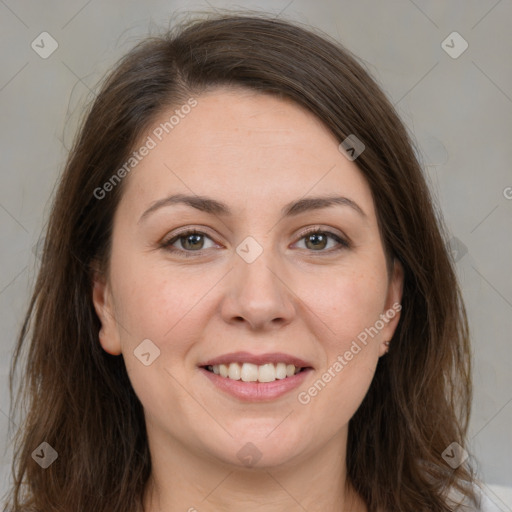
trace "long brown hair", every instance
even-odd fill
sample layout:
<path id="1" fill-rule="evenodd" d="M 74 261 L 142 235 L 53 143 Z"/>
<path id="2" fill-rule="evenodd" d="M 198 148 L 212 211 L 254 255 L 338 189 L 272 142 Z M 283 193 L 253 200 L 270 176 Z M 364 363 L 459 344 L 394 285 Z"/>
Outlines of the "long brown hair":
<path id="1" fill-rule="evenodd" d="M 314 113 L 340 141 L 354 133 L 367 147 L 356 161 L 372 191 L 383 241 L 389 257 L 400 261 L 405 272 L 401 317 L 388 354 L 380 359 L 371 387 L 350 423 L 347 453 L 348 477 L 371 511 L 453 511 L 445 495 L 451 487 L 475 499 L 471 486 L 474 476 L 468 462 L 452 470 L 441 454 L 454 441 L 464 446 L 471 401 L 468 323 L 442 227 L 413 148 L 414 144 L 388 99 L 357 59 L 337 42 L 316 31 L 264 15 L 242 15 L 229 13 L 190 20 L 161 35 L 145 39 L 126 55 L 105 80 L 98 95 L 86 113 L 70 154 L 53 203 L 37 281 L 14 353 L 10 374 L 11 412 L 17 407 L 21 396 L 26 407 L 26 421 L 16 434 L 10 511 L 126 512 L 139 510 L 151 467 L 142 406 L 133 390 L 122 358 L 105 353 L 98 340 L 100 324 L 91 300 L 91 268 L 96 260 L 108 266 L 113 217 L 123 189 L 123 181 L 100 200 L 94 192 L 126 161 L 140 137 L 161 112 L 213 87 L 235 85 L 290 99 Z M 56 461 L 44 470 L 30 456 L 45 441 L 59 453 Z M 17 400 L 13 400 L 14 374 L 27 341 L 27 356 Z"/>

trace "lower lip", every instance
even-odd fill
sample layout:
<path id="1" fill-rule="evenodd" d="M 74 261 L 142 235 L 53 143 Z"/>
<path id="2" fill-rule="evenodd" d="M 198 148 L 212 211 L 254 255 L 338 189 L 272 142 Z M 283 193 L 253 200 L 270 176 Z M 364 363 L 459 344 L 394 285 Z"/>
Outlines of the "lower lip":
<path id="1" fill-rule="evenodd" d="M 301 385 L 311 370 L 309 368 L 298 373 L 293 376 L 267 383 L 253 382 L 245 382 L 241 380 L 236 380 L 221 376 L 209 371 L 204 368 L 200 368 L 201 372 L 217 387 L 221 390 L 241 400 L 253 402 L 262 402 L 276 399 L 295 389 Z"/>

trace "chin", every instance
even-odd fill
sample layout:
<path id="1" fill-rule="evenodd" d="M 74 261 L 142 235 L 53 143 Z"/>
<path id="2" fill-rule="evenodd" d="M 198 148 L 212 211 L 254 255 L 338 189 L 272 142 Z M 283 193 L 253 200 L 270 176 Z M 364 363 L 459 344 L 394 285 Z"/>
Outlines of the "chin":
<path id="1" fill-rule="evenodd" d="M 215 456 L 226 464 L 253 469 L 275 468 L 291 461 L 301 452 L 307 448 L 303 445 L 297 433 L 283 428 L 281 432 L 277 432 L 283 426 L 278 426 L 282 418 L 277 421 L 273 421 L 270 429 L 269 422 L 265 422 L 265 428 L 257 429 L 245 429 L 242 435 L 239 430 L 237 435 L 232 430 L 233 436 L 225 443 L 220 443 L 210 447 Z M 211 443 L 211 438 L 207 441 Z"/>

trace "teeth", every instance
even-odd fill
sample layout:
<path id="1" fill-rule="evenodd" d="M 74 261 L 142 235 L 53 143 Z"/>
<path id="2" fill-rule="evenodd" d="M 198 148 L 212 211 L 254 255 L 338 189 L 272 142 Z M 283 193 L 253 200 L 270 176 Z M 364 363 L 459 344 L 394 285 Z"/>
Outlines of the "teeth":
<path id="1" fill-rule="evenodd" d="M 240 380 L 241 376 L 241 369 L 239 364 L 235 363 L 231 363 L 229 366 L 228 375 L 229 378 L 235 380 Z"/>
<path id="2" fill-rule="evenodd" d="M 286 378 L 287 375 L 286 370 L 286 364 L 284 363 L 278 363 L 276 366 L 276 378 L 278 379 L 282 379 Z"/>
<path id="3" fill-rule="evenodd" d="M 276 381 L 276 379 L 281 380 L 294 375 L 300 372 L 301 368 L 291 364 L 279 363 L 275 365 L 271 363 L 261 365 L 257 365 L 250 363 L 244 363 L 241 365 L 238 363 L 231 363 L 228 365 L 224 364 L 208 366 L 208 370 L 222 377 L 229 378 L 235 380 L 241 380 L 245 382 L 259 382 L 263 383 Z"/>
<path id="4" fill-rule="evenodd" d="M 274 364 L 269 363 L 259 366 L 258 371 L 258 382 L 272 382 L 276 380 L 276 370 Z"/>
<path id="5" fill-rule="evenodd" d="M 245 382 L 253 382 L 258 380 L 258 366 L 254 364 L 249 363 L 245 363 L 242 365 L 241 372 L 241 379 Z"/>

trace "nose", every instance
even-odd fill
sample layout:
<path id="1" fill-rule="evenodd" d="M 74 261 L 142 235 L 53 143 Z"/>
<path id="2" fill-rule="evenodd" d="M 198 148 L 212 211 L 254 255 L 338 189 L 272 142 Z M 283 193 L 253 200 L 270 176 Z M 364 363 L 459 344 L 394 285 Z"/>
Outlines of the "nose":
<path id="1" fill-rule="evenodd" d="M 269 330 L 281 328 L 291 322 L 296 313 L 292 284 L 282 268 L 272 256 L 270 250 L 264 250 L 256 260 L 249 263 L 235 253 L 234 258 L 234 268 L 229 274 L 221 310 L 224 321 L 231 324 L 246 324 L 251 330 Z"/>

